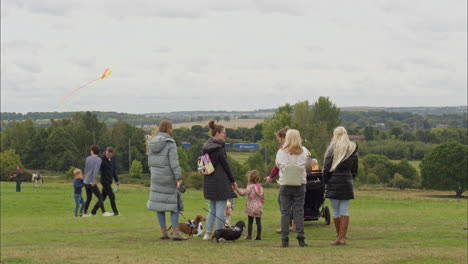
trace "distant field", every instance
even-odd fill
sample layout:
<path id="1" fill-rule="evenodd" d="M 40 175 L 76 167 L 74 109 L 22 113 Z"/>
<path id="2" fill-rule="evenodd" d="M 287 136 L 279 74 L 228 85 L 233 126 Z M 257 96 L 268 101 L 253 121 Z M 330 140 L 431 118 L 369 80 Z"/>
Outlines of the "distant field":
<path id="1" fill-rule="evenodd" d="M 244 164 L 250 156 L 254 155 L 256 153 L 254 152 L 228 152 L 228 155 L 234 159 L 235 160 L 242 164 Z"/>
<path id="2" fill-rule="evenodd" d="M 230 128 L 235 129 L 241 127 L 247 128 L 251 128 L 256 127 L 254 126 L 261 123 L 265 120 L 263 119 L 235 119 L 228 121 L 220 120 L 219 123 L 220 124 L 227 128 Z M 195 125 L 206 126 L 208 123 L 208 121 L 204 121 L 200 122 L 195 122 L 181 123 L 173 124 L 173 129 L 178 128 L 185 127 L 190 128 Z"/>

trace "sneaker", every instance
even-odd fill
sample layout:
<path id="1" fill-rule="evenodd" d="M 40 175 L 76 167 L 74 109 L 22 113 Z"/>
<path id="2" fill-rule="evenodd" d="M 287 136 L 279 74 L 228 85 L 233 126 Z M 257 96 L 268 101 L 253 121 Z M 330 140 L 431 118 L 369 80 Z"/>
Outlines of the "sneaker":
<path id="1" fill-rule="evenodd" d="M 211 233 L 209 236 L 206 232 L 203 238 L 203 240 L 207 241 L 211 240 Z"/>
<path id="2" fill-rule="evenodd" d="M 119 213 L 115 214 L 114 212 L 113 216 L 123 216 Z"/>
<path id="3" fill-rule="evenodd" d="M 83 214 L 83 217 L 93 217 L 97 215 L 94 214 Z"/>
<path id="4" fill-rule="evenodd" d="M 103 216 L 112 216 L 115 214 L 113 213 L 105 212 L 104 211 Z"/>

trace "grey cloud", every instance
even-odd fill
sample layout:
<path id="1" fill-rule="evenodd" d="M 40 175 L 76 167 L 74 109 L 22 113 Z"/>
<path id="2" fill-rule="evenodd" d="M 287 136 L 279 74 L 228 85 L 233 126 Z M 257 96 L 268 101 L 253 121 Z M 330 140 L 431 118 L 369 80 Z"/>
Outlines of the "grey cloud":
<path id="1" fill-rule="evenodd" d="M 169 53 L 171 50 L 171 48 L 167 47 L 156 47 L 152 49 L 153 52 L 158 53 Z"/>
<path id="2" fill-rule="evenodd" d="M 69 14 L 76 5 L 76 2 L 70 1 L 45 0 L 38 1 L 21 0 L 17 0 L 13 1 L 6 1 L 9 3 L 9 7 L 14 7 L 27 10 L 32 13 L 37 13 L 50 15 L 57 16 L 63 16 Z"/>
<path id="3" fill-rule="evenodd" d="M 70 58 L 70 60 L 72 63 L 84 68 L 94 68 L 96 65 L 96 58 L 94 57 L 90 57 L 86 58 L 80 57 L 82 58 Z"/>
<path id="4" fill-rule="evenodd" d="M 35 64 L 27 63 L 23 61 L 19 61 L 14 63 L 17 67 L 24 71 L 26 71 L 30 73 L 37 73 L 41 72 L 42 68 L 39 65 Z"/>
<path id="5" fill-rule="evenodd" d="M 279 0 L 254 0 L 255 5 L 257 10 L 263 13 L 277 13 L 290 15 L 297 16 L 301 16 L 305 14 L 308 8 L 312 6 L 312 1 L 298 0 L 285 1 Z"/>

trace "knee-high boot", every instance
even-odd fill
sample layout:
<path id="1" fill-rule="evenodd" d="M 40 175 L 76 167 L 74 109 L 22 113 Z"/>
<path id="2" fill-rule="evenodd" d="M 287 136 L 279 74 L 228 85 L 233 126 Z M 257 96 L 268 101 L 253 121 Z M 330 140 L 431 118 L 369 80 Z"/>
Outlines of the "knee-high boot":
<path id="1" fill-rule="evenodd" d="M 329 244 L 334 245 L 339 245 L 340 226 L 341 224 L 340 217 L 336 218 L 333 218 L 333 220 L 335 227 L 337 235 L 336 239 L 332 242 Z"/>

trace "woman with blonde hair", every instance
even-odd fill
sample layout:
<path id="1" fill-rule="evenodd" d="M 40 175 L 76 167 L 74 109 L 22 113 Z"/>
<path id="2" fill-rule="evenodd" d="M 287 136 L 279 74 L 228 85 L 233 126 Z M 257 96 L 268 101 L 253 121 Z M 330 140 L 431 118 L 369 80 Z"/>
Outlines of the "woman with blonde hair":
<path id="1" fill-rule="evenodd" d="M 325 197 L 329 199 L 333 209 L 333 219 L 337 234 L 337 239 L 329 244 L 336 245 L 346 245 L 346 236 L 349 220 L 348 208 L 350 199 L 354 199 L 353 184 L 353 180 L 357 174 L 358 170 L 358 157 L 357 155 L 358 147 L 356 143 L 350 141 L 346 129 L 340 126 L 334 129 L 332 140 L 326 152 L 324 159 L 323 178 L 326 185 L 325 190 Z"/>
<path id="2" fill-rule="evenodd" d="M 182 196 L 179 190 L 182 184 L 182 176 L 178 156 L 176 144 L 172 136 L 172 125 L 169 120 L 162 121 L 149 141 L 147 146 L 148 150 L 148 163 L 151 174 L 151 182 L 149 199 L 147 203 L 148 210 L 156 211 L 161 231 L 161 240 L 169 239 L 166 227 L 165 212 L 171 212 L 171 222 L 173 229 L 173 240 L 187 240 L 180 232 L 178 228 L 179 212 L 183 210 Z"/>
<path id="3" fill-rule="evenodd" d="M 302 144 L 301 136 L 299 131 L 294 129 L 289 129 L 286 133 L 285 142 L 277 154 L 276 159 L 276 164 L 279 170 L 280 197 L 282 247 L 289 247 L 289 227 L 292 209 L 294 221 L 296 226 L 297 238 L 299 242 L 299 246 L 303 247 L 307 246 L 304 234 L 304 203 L 306 188 L 305 189 L 306 179 L 306 174 L 305 165 L 310 153 Z"/>

